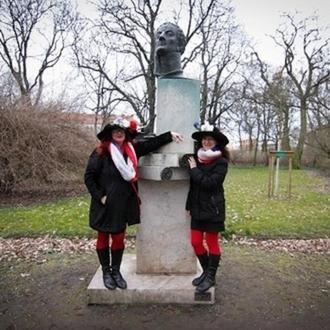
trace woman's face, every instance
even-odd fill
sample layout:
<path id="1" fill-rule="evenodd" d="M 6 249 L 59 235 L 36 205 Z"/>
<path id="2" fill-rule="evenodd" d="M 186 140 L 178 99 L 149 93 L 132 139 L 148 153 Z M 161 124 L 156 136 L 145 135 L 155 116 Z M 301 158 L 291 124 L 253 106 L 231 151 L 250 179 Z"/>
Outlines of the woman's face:
<path id="1" fill-rule="evenodd" d="M 112 131 L 112 137 L 113 141 L 120 145 L 124 142 L 126 137 L 124 129 L 118 128 L 117 128 Z"/>
<path id="2" fill-rule="evenodd" d="M 202 147 L 204 150 L 208 150 L 216 146 L 216 140 L 211 136 L 204 136 L 202 139 Z"/>

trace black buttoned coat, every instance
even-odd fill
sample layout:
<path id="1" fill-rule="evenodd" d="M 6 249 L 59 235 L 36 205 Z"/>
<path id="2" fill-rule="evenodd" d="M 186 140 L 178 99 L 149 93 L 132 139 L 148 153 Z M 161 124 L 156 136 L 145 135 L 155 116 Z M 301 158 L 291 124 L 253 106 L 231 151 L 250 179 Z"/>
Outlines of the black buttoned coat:
<path id="1" fill-rule="evenodd" d="M 199 223 L 203 229 L 207 229 L 206 223 L 211 223 L 213 228 L 215 223 L 219 225 L 215 226 L 220 230 L 224 230 L 225 214 L 225 201 L 223 183 L 227 173 L 228 166 L 228 162 L 225 158 L 221 158 L 208 165 L 197 162 L 197 166 L 189 171 L 190 175 L 190 186 L 186 203 L 186 210 L 190 210 L 191 218 L 195 225 Z"/>
<path id="2" fill-rule="evenodd" d="M 120 173 L 116 167 L 109 153 L 101 156 L 94 150 L 90 156 L 88 162 L 84 177 L 86 185 L 91 196 L 91 200 L 89 216 L 89 222 L 91 227 L 97 231 L 113 233 L 117 233 L 122 231 L 129 225 L 140 223 L 140 202 L 137 193 L 137 183 L 131 183 L 123 179 Z M 138 158 L 147 154 L 172 141 L 171 133 L 168 132 L 161 135 L 133 144 L 136 154 Z M 101 202 L 102 196 L 107 196 L 105 206 Z"/>

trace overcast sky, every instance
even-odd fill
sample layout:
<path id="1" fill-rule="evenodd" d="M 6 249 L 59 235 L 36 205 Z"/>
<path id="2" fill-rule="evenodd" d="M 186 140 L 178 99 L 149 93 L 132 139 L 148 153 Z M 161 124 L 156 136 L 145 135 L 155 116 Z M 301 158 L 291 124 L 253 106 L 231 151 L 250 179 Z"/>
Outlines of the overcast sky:
<path id="1" fill-rule="evenodd" d="M 267 35 L 274 33 L 281 21 L 280 17 L 282 12 L 291 12 L 300 11 L 305 17 L 311 15 L 317 11 L 320 18 L 320 24 L 325 25 L 330 24 L 330 0 L 232 0 L 232 4 L 234 7 L 238 23 L 241 24 L 248 35 L 253 38 L 256 43 L 256 47 L 262 58 L 268 62 L 273 64 L 278 65 L 280 60 L 279 51 L 275 49 L 273 41 Z"/>
<path id="2" fill-rule="evenodd" d="M 239 24 L 242 25 L 248 36 L 252 39 L 256 49 L 260 55 L 262 59 L 269 63 L 276 65 L 280 65 L 283 59 L 279 48 L 275 47 L 274 43 L 268 35 L 273 34 L 280 23 L 280 19 L 281 13 L 299 11 L 305 16 L 309 16 L 318 11 L 319 18 L 322 25 L 330 24 L 330 0 L 232 0 L 232 4 L 235 9 L 235 15 Z M 50 72 L 50 76 L 55 77 L 61 77 L 49 84 L 55 93 L 66 84 L 70 84 L 67 80 L 68 67 L 64 64 L 61 68 L 57 66 Z M 79 5 L 78 8 L 83 14 L 90 17 L 95 15 L 95 12 L 91 11 L 91 6 L 87 4 L 89 0 L 76 0 Z M 162 7 L 163 11 L 177 6 L 178 0 L 163 0 Z M 170 10 L 168 20 L 172 20 Z M 74 80 L 77 79 L 70 75 Z"/>
<path id="3" fill-rule="evenodd" d="M 273 34 L 281 21 L 281 14 L 284 12 L 290 12 L 292 13 L 296 11 L 301 12 L 303 16 L 309 16 L 316 12 L 320 17 L 320 23 L 325 26 L 330 23 L 330 0 L 232 0 L 231 2 L 235 10 L 235 15 L 239 24 L 242 25 L 248 36 L 253 39 L 256 48 L 264 60 L 275 65 L 279 65 L 281 58 L 279 49 L 275 49 L 273 41 L 267 35 Z M 169 9 L 169 16 L 168 20 L 171 20 L 171 13 L 170 9 L 177 6 L 178 0 L 163 0 L 162 5 L 162 11 Z M 79 3 L 79 8 L 85 15 L 90 16 L 92 13 L 88 4 L 88 0 L 75 0 Z"/>

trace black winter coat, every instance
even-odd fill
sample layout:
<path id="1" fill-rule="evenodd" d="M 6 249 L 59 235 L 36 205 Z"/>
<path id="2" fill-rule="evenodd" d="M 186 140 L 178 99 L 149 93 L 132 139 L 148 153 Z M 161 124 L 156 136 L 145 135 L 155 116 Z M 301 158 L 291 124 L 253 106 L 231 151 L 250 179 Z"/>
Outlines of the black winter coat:
<path id="1" fill-rule="evenodd" d="M 219 223 L 224 224 L 225 220 L 225 201 L 223 185 L 224 180 L 227 173 L 228 163 L 225 158 L 221 158 L 211 164 L 207 165 L 198 162 L 196 167 L 190 170 L 190 186 L 185 209 L 190 211 L 191 216 L 194 221 L 203 222 Z"/>
<path id="2" fill-rule="evenodd" d="M 132 183 L 124 180 L 115 165 L 109 153 L 101 156 L 94 150 L 89 158 L 85 174 L 85 183 L 91 195 L 91 200 L 89 216 L 89 222 L 91 227 L 97 231 L 115 233 L 121 232 L 126 228 L 126 224 L 131 225 L 140 223 L 140 202 L 137 193 L 137 182 L 133 183 L 136 189 L 133 188 Z M 147 154 L 172 141 L 171 133 L 168 132 L 161 135 L 157 136 L 145 141 L 138 142 L 133 145 L 138 158 Z M 101 198 L 106 195 L 107 197 L 105 206 L 101 202 Z"/>

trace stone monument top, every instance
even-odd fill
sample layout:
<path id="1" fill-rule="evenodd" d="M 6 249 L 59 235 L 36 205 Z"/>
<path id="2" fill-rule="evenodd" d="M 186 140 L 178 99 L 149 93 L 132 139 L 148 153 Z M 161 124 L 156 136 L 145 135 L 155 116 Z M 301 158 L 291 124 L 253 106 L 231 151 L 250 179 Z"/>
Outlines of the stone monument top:
<path id="1" fill-rule="evenodd" d="M 181 56 L 185 49 L 186 43 L 186 39 L 183 32 L 181 28 L 175 24 L 167 22 L 160 25 L 156 31 L 155 38 L 155 66 L 154 71 L 155 75 L 161 78 L 181 78 L 183 71 L 181 67 Z"/>

